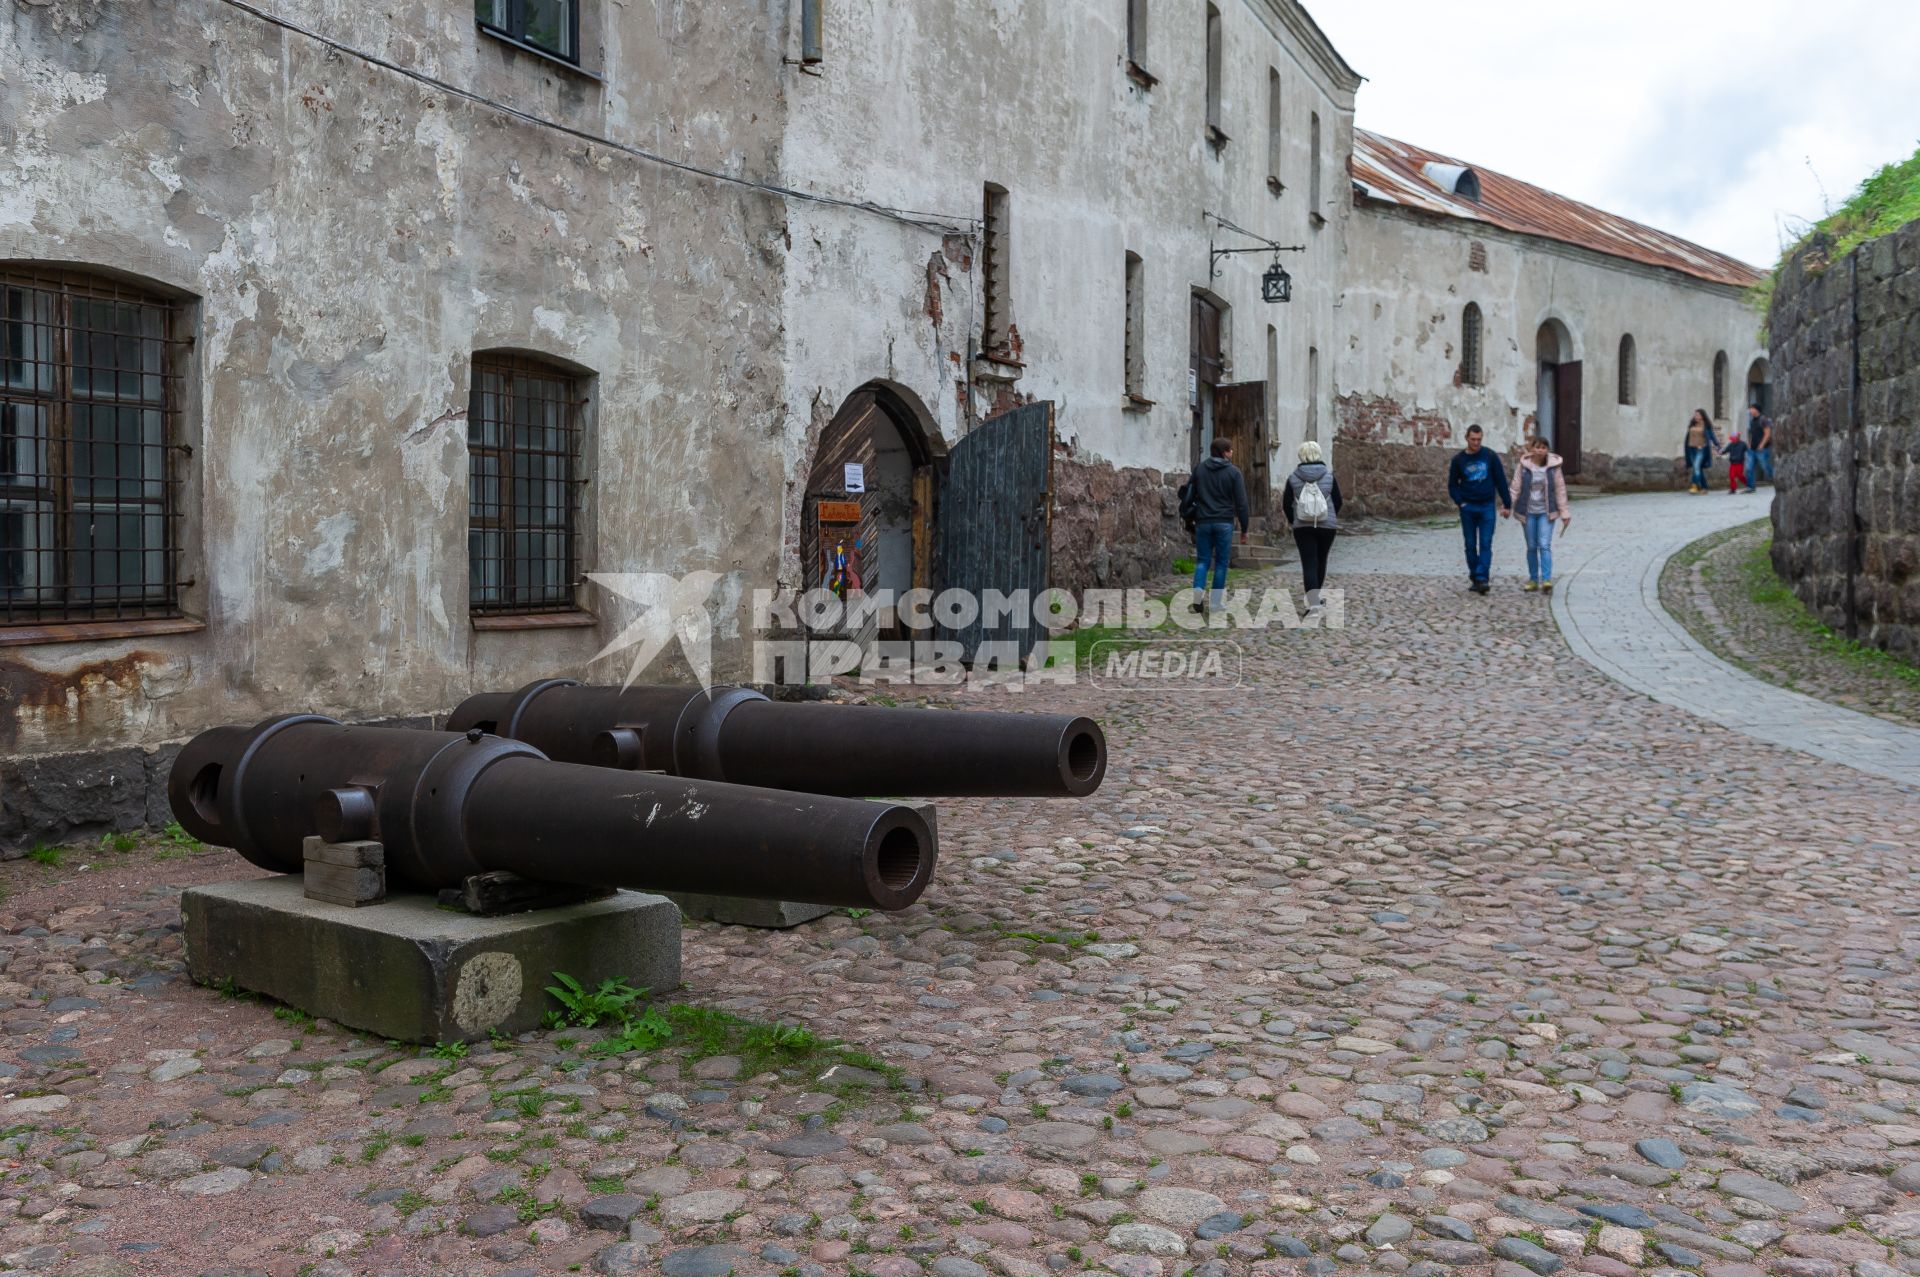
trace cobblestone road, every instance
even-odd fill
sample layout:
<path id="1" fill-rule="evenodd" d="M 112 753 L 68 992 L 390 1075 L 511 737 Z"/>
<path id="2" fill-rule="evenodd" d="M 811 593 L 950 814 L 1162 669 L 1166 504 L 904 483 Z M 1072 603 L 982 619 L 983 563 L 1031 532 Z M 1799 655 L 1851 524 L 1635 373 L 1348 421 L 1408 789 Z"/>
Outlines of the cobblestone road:
<path id="1" fill-rule="evenodd" d="M 1273 630 L 1250 644 L 1248 684 L 1212 698 L 1052 689 L 1023 704 L 1099 713 L 1115 750 L 1107 785 L 1092 801 L 943 803 L 941 873 L 923 903 L 900 915 L 839 916 L 786 934 L 689 927 L 685 1003 L 832 1035 L 902 1071 L 765 1067 L 682 1036 L 653 1054 L 596 1058 L 590 1033 L 539 1035 L 449 1060 L 385 1047 L 166 978 L 178 949 L 174 884 L 238 873 L 225 854 L 159 863 L 138 852 L 87 872 L 10 865 L 0 1002 L 8 1087 L 0 1262 L 45 1274 L 554 1272 L 1012 1277 L 1090 1270 L 1140 1277 L 1407 1273 L 1880 1277 L 1920 1272 L 1919 804 L 1860 771 L 1821 765 L 1625 691 L 1567 652 L 1541 599 L 1512 590 L 1472 599 L 1447 577 L 1363 575 L 1358 539 L 1336 551 L 1349 628 Z"/>

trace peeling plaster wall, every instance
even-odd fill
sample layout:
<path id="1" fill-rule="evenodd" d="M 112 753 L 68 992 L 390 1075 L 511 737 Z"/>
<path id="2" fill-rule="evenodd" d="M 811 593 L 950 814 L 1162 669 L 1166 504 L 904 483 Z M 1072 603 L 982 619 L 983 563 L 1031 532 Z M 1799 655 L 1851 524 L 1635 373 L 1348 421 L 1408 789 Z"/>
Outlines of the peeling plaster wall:
<path id="1" fill-rule="evenodd" d="M 56 260 L 132 274 L 183 295 L 195 342 L 184 431 L 194 449 L 185 537 L 186 612 L 207 622 L 200 634 L 0 649 L 4 752 L 20 756 L 167 741 L 211 725 L 299 709 L 356 717 L 444 709 L 472 690 L 589 671 L 588 661 L 629 618 L 605 596 L 583 595 L 597 626 L 522 633 L 474 632 L 467 614 L 466 420 L 472 351 L 514 346 L 591 370 L 584 569 L 723 572 L 722 603 L 774 574 L 783 457 L 762 443 L 781 434 L 783 217 L 780 201 L 600 149 L 440 93 L 210 0 L 54 0 L 0 7 L 0 259 Z M 583 47 L 599 83 L 477 33 L 471 5 L 414 1 L 372 10 L 346 0 L 278 0 L 276 12 L 380 55 L 543 116 L 685 159 L 758 175 L 778 171 L 785 4 L 622 0 L 589 3 Z M 740 661 L 723 628 L 722 673 Z"/>
<path id="2" fill-rule="evenodd" d="M 1341 307 L 1343 339 L 1336 366 L 1340 432 L 1336 448 L 1349 456 L 1342 487 L 1375 513 L 1409 513 L 1414 507 L 1447 508 L 1443 468 L 1471 423 L 1482 425 L 1489 445 L 1509 454 L 1526 433 L 1538 403 L 1536 333 L 1549 317 L 1564 323 L 1583 367 L 1583 479 L 1623 486 L 1663 486 L 1684 478 L 1682 435 L 1694 408 L 1711 408 L 1715 352 L 1726 351 L 1729 361 L 1728 414 L 1717 427 L 1744 427 L 1747 370 L 1767 353 L 1759 344 L 1760 318 L 1740 291 L 1579 249 L 1472 224 L 1419 216 L 1362 202 L 1349 227 L 1350 265 Z M 1483 385 L 1460 382 L 1462 314 L 1471 301 L 1483 312 Z M 1636 343 L 1635 404 L 1618 403 L 1619 343 L 1630 332 Z M 1382 453 L 1382 444 L 1413 445 L 1413 456 Z"/>
<path id="3" fill-rule="evenodd" d="M 1144 65 L 1160 81 L 1148 90 L 1126 73 L 1125 4 L 1085 0 L 916 0 L 912 5 L 826 0 L 826 60 L 819 76 L 793 73 L 785 165 L 788 181 L 874 202 L 978 221 L 986 182 L 1006 187 L 1012 202 L 1012 312 L 1026 366 L 1014 382 L 985 382 L 976 355 L 982 322 L 977 239 L 960 241 L 837 209 L 796 205 L 792 219 L 793 267 L 787 277 L 790 476 L 803 483 L 809 422 L 874 377 L 907 387 L 927 406 L 942 445 L 951 446 L 973 422 L 1014 401 L 1053 400 L 1058 436 L 1077 465 L 1184 474 L 1189 462 L 1189 308 L 1194 289 L 1209 289 L 1232 308 L 1226 338 L 1231 381 L 1267 377 L 1267 325 L 1277 327 L 1279 354 L 1275 439 L 1288 458 L 1306 430 L 1308 347 L 1322 349 L 1322 421 L 1332 400 L 1327 361 L 1349 198 L 1346 173 L 1354 84 L 1314 58 L 1302 12 L 1288 0 L 1220 0 L 1225 39 L 1223 125 L 1232 140 L 1218 151 L 1205 140 L 1205 6 L 1154 4 Z M 1265 256 L 1230 257 L 1210 282 L 1208 211 L 1276 240 L 1309 245 L 1284 260 L 1296 283 L 1292 305 L 1268 306 L 1259 295 Z M 1147 411 L 1124 409 L 1125 253 L 1144 259 Z M 1283 194 L 1268 188 L 1268 68 L 1278 69 L 1284 89 Z M 1324 227 L 1308 225 L 1309 116 L 1321 114 Z M 1056 583 L 1077 583 L 1056 535 Z M 1119 485 L 1158 501 L 1159 482 Z M 1251 241 L 1221 232 L 1220 246 L 1245 247 Z M 1080 512 L 1056 507 L 1056 529 Z"/>

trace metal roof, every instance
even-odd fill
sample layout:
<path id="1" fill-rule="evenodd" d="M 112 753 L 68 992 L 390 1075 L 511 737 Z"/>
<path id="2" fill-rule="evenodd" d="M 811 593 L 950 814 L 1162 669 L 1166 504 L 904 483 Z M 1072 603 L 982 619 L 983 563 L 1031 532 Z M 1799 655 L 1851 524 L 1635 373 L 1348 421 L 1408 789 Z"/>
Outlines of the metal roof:
<path id="1" fill-rule="evenodd" d="M 1597 252 L 1676 271 L 1714 283 L 1743 287 L 1758 283 L 1764 273 L 1749 264 L 1653 228 L 1464 161 L 1356 128 L 1351 166 L 1356 192 L 1363 200 L 1480 222 L 1515 232 L 1580 246 Z M 1460 171 L 1469 171 L 1479 178 L 1479 200 L 1457 193 Z M 1452 183 L 1436 183 L 1433 175 L 1453 178 Z"/>

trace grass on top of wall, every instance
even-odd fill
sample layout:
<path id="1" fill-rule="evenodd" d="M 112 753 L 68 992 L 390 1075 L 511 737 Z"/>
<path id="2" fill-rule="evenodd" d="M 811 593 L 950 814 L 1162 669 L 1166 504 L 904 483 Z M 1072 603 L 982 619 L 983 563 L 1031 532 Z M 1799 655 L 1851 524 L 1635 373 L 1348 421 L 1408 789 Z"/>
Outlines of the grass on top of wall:
<path id="1" fill-rule="evenodd" d="M 1920 217 L 1920 148 L 1905 160 L 1887 164 L 1863 181 L 1843 205 L 1816 223 L 1781 255 L 1780 263 L 1750 292 L 1751 300 L 1764 316 L 1768 313 L 1781 266 L 1816 233 L 1825 232 L 1835 240 L 1828 260 L 1837 262 L 1863 242 L 1897 230 Z"/>

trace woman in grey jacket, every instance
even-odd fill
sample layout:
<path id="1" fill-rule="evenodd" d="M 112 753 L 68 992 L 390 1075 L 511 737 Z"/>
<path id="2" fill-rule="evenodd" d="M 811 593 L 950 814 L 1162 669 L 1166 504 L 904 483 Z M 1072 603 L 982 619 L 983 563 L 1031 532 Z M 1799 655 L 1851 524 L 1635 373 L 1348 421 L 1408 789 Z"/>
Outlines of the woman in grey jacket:
<path id="1" fill-rule="evenodd" d="M 1318 606 L 1320 591 L 1324 584 L 1330 550 L 1337 533 L 1338 515 L 1343 499 L 1337 482 L 1328 466 L 1323 463 L 1321 446 L 1310 439 L 1299 446 L 1298 455 L 1300 463 L 1288 478 L 1283 494 L 1283 510 L 1300 554 L 1304 588 L 1309 606 Z M 1314 495 L 1304 498 L 1300 495 L 1307 488 L 1316 489 Z"/>

